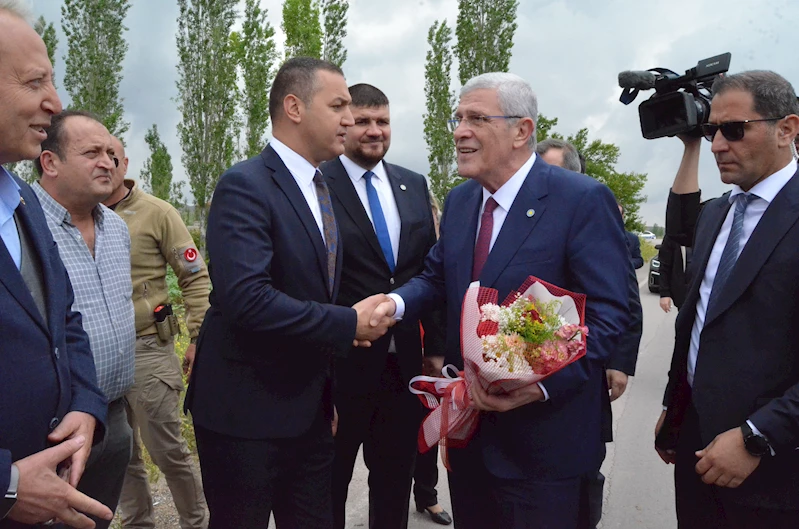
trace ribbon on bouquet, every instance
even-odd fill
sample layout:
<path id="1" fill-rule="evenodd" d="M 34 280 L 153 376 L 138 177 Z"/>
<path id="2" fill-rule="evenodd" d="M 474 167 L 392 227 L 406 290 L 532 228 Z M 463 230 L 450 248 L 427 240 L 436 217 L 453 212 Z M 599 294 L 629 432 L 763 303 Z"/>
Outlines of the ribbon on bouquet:
<path id="1" fill-rule="evenodd" d="M 441 446 L 441 455 L 446 468 L 450 470 L 447 454 L 447 447 L 463 447 L 473 435 L 478 425 L 479 411 L 472 406 L 468 389 L 469 383 L 464 376 L 464 372 L 449 364 L 442 369 L 442 377 L 416 376 L 409 381 L 409 388 L 412 393 L 418 395 L 423 404 L 432 411 L 424 420 L 419 431 L 418 440 L 419 451 L 423 454 L 437 444 Z"/>

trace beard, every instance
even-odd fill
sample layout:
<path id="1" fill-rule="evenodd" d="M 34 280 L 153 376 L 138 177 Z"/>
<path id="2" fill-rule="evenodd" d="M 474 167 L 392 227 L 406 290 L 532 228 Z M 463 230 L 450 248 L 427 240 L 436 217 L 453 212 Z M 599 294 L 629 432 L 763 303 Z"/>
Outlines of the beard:
<path id="1" fill-rule="evenodd" d="M 360 165 L 366 167 L 373 167 L 379 163 L 385 156 L 388 150 L 388 145 L 385 145 L 384 142 L 369 142 L 365 144 L 359 142 L 357 146 L 348 157 Z M 375 145 L 379 145 L 380 147 L 379 151 L 369 150 L 365 149 L 364 145 L 370 146 Z"/>

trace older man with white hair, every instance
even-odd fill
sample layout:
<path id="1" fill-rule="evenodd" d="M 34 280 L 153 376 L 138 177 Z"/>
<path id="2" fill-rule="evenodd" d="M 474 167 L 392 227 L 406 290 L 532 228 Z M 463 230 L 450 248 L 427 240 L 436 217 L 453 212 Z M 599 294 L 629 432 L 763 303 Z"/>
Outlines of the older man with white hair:
<path id="1" fill-rule="evenodd" d="M 83 512 L 109 521 L 113 515 L 108 508 L 76 490 L 93 443 L 103 440 L 107 404 L 97 384 L 95 367 L 87 336 L 82 327 L 80 314 L 72 310 L 73 290 L 35 194 L 27 184 L 0 166 L 0 327 L 3 336 L 0 345 L 0 529 L 27 527 L 57 519 L 79 529 L 96 526 Z M 52 117 L 63 109 L 52 82 L 52 67 L 44 43 L 30 25 L 27 6 L 21 1 L 0 0 L 0 165 L 38 157 Z M 57 471 L 69 468 L 69 478 L 63 481 Z"/>
<path id="2" fill-rule="evenodd" d="M 451 122 L 457 151 L 458 174 L 470 180 L 451 191 L 441 223 L 441 237 L 426 259 L 425 271 L 394 292 L 375 311 L 375 320 L 385 314 L 414 319 L 424 310 L 445 304 L 448 315 L 446 361 L 461 367 L 460 326 L 462 299 L 472 281 L 497 290 L 501 300 L 532 275 L 563 288 L 587 294 L 586 323 L 590 332 L 587 355 L 542 382 L 509 393 L 489 395 L 476 384 L 471 386 L 472 404 L 483 412 L 478 430 L 465 448 L 449 448 L 452 471 L 449 475 L 455 525 L 459 528 L 575 528 L 584 526 L 587 513 L 584 475 L 597 469 L 602 456 L 601 423 L 604 366 L 628 320 L 627 278 L 631 267 L 616 202 L 609 189 L 592 178 L 543 163 L 536 154 L 535 123 L 538 113 L 536 96 L 527 82 L 510 73 L 487 73 L 470 80 L 461 90 L 459 105 Z"/>

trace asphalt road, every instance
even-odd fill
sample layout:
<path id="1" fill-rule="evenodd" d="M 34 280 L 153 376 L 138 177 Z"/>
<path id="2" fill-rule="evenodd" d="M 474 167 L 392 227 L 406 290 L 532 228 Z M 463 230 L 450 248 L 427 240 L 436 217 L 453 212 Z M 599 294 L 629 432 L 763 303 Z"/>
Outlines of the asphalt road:
<path id="1" fill-rule="evenodd" d="M 624 395 L 613 404 L 615 442 L 608 445 L 608 454 L 602 469 L 606 479 L 602 529 L 672 529 L 676 527 L 672 467 L 665 465 L 657 456 L 653 447 L 653 429 L 661 408 L 661 401 L 673 345 L 673 328 L 676 311 L 666 314 L 659 308 L 657 295 L 649 293 L 646 282 L 648 263 L 638 273 L 644 316 L 644 329 L 636 375 L 631 379 Z M 350 487 L 347 509 L 347 528 L 368 527 L 368 502 L 367 471 L 360 457 Z M 442 527 L 433 523 L 426 514 L 417 513 L 412 503 L 409 507 L 409 529 Z M 440 504 L 451 513 L 446 474 L 439 461 L 440 475 L 438 491 Z"/>

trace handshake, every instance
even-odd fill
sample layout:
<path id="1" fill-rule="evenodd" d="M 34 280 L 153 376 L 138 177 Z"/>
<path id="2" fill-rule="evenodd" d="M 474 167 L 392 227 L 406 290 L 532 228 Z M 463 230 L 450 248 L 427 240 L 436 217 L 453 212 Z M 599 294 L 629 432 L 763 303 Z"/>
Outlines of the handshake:
<path id="1" fill-rule="evenodd" d="M 393 317 L 396 311 L 396 305 L 394 301 L 385 294 L 376 294 L 365 299 L 357 303 L 352 307 L 357 312 L 357 322 L 355 338 L 353 342 L 353 346 L 358 347 L 370 347 L 373 342 L 382 336 L 387 332 L 388 328 L 394 325 L 397 321 Z"/>

